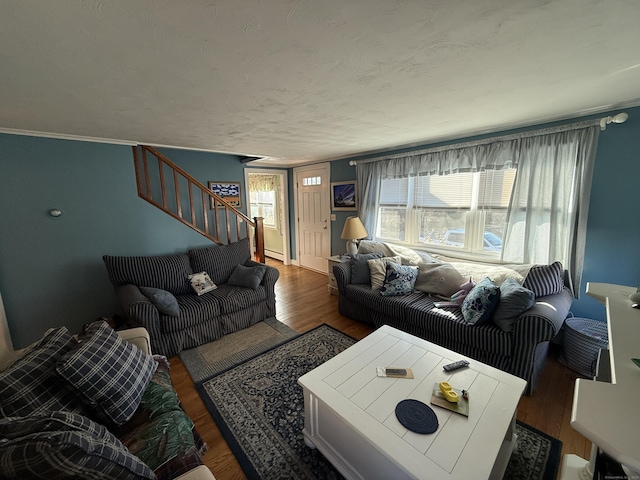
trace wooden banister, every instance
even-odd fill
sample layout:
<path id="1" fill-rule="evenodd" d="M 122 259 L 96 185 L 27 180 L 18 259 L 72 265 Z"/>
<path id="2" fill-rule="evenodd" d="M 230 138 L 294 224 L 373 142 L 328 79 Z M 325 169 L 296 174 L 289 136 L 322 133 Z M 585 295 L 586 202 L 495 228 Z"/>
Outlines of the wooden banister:
<path id="1" fill-rule="evenodd" d="M 250 218 L 213 192 L 153 147 L 143 145 L 133 146 L 133 152 L 138 196 L 219 245 L 223 245 L 245 238 L 249 238 L 255 260 L 264 264 L 264 230 L 262 217 Z M 157 160 L 157 171 L 151 169 L 147 154 L 153 155 Z M 179 184 L 181 180 L 186 180 L 187 192 L 181 191 Z M 171 169 L 172 175 L 165 175 L 165 168 Z M 169 199 L 172 190 L 174 205 Z M 221 232 L 226 233 L 226 238 L 222 238 Z M 235 223 L 235 229 L 231 228 L 231 223 Z M 157 174 L 157 183 L 153 183 Z M 185 204 L 181 195 L 185 195 Z M 199 193 L 194 196 L 194 190 Z"/>

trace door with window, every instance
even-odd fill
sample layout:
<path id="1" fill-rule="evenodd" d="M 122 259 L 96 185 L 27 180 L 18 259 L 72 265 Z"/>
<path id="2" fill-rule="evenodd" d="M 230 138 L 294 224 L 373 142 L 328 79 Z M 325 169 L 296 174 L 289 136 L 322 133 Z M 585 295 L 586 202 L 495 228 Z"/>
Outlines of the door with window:
<path id="1" fill-rule="evenodd" d="M 299 167 L 294 169 L 295 182 L 296 186 L 297 232 L 298 257 L 300 266 L 326 273 L 327 269 L 327 259 L 330 255 L 331 247 L 330 211 L 329 196 L 329 164 L 321 164 L 307 167 Z"/>

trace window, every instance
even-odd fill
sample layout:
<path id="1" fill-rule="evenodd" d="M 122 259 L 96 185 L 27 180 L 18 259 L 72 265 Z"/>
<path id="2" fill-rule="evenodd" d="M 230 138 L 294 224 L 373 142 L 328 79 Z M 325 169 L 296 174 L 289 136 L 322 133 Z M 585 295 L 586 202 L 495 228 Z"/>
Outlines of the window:
<path id="1" fill-rule="evenodd" d="M 387 179 L 382 181 L 381 185 L 379 219 L 377 236 L 387 239 L 405 241 L 406 222 L 408 201 L 408 194 L 409 178 L 400 178 L 398 179 Z"/>
<path id="2" fill-rule="evenodd" d="M 466 257 L 479 257 L 482 261 L 533 264 L 542 264 L 560 261 L 569 272 L 575 292 L 579 291 L 583 269 L 590 190 L 600 126 L 596 121 L 587 121 L 456 144 L 403 152 L 356 162 L 361 202 L 359 215 L 375 239 L 415 247 L 423 245 L 448 253 L 463 251 Z"/>
<path id="3" fill-rule="evenodd" d="M 378 237 L 384 240 L 405 242 L 409 244 L 460 250 L 472 253 L 497 254 L 501 251 L 505 231 L 507 211 L 515 177 L 515 169 L 504 169 L 442 175 L 429 175 L 382 179 L 378 215 Z"/>
<path id="4" fill-rule="evenodd" d="M 263 225 L 266 227 L 276 228 L 276 191 L 268 191 L 250 192 L 250 193 L 250 213 L 251 217 L 263 217 Z"/>
<path id="5" fill-rule="evenodd" d="M 302 182 L 303 186 L 312 186 L 321 185 L 321 177 L 319 176 L 316 176 L 312 177 L 303 177 Z"/>

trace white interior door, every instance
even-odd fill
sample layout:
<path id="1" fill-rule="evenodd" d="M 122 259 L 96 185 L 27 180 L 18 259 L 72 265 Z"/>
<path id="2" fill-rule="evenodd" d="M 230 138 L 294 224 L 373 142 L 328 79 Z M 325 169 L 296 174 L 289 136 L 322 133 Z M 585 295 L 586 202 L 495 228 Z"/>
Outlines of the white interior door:
<path id="1" fill-rule="evenodd" d="M 299 265 L 311 269 L 326 273 L 327 269 L 327 259 L 330 255 L 331 232 L 330 228 L 329 179 L 329 163 L 304 167 L 294 168 L 296 185 L 298 235 L 297 240 Z"/>

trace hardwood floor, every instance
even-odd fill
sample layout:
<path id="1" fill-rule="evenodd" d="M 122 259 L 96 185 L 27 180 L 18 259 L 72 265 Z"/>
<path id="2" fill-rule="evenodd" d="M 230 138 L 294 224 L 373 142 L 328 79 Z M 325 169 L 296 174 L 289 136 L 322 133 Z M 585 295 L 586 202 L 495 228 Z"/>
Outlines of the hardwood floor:
<path id="1" fill-rule="evenodd" d="M 373 331 L 371 326 L 346 318 L 338 313 L 338 297 L 329 294 L 326 287 L 328 276 L 294 266 L 284 266 L 281 262 L 269 259 L 266 263 L 279 269 L 280 277 L 276 285 L 277 318 L 295 330 L 301 333 L 326 323 L 359 340 Z M 589 441 L 570 427 L 571 408 L 576 374 L 558 362 L 558 349 L 554 348 L 551 353 L 536 392 L 532 397 L 522 397 L 517 412 L 518 419 L 562 441 L 563 445 L 562 454 L 573 453 L 585 458 L 589 457 L 591 446 Z M 203 459 L 218 480 L 245 479 L 244 474 L 216 425 L 211 418 L 180 358 L 176 356 L 170 359 L 172 380 L 187 414 L 192 418 L 198 431 L 210 448 Z"/>

